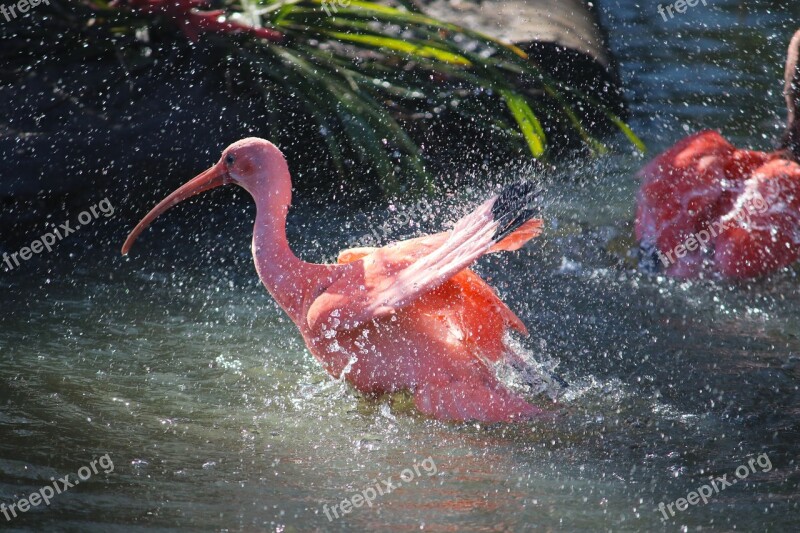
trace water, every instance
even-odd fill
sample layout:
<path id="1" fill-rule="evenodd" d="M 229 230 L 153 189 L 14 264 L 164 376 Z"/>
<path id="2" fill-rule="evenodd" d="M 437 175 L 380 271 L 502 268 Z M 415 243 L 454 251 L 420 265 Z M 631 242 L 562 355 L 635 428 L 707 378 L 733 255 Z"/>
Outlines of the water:
<path id="1" fill-rule="evenodd" d="M 116 210 L 113 218 L 99 220 L 0 279 L 3 310 L 0 320 L 0 501 L 9 503 L 40 489 L 108 454 L 114 465 L 8 523 L 0 514 L 0 528 L 94 531 L 131 529 L 312 531 L 345 530 L 521 531 L 526 530 L 796 530 L 800 519 L 797 458 L 800 447 L 800 293 L 795 269 L 749 283 L 682 282 L 636 272 L 631 258 L 634 172 L 644 161 L 625 151 L 608 159 L 564 166 L 563 174 L 576 177 L 548 188 L 546 235 L 520 253 L 484 259 L 478 267 L 533 332 L 525 347 L 560 362 L 558 370 L 572 385 L 555 408 L 545 397 L 535 400 L 562 413 L 558 422 L 495 427 L 444 424 L 417 416 L 401 396 L 390 406 L 360 399 L 351 389 L 327 377 L 306 351 L 297 332 L 259 284 L 248 253 L 253 207 L 240 191 L 220 190 L 173 210 L 146 233 L 127 260 L 117 255 L 125 233 L 142 213 L 130 212 L 115 190 L 107 193 Z M 779 84 L 786 41 L 800 22 L 800 9 L 777 2 L 717 2 L 664 23 L 653 6 L 609 2 L 606 16 L 632 102 L 632 124 L 655 152 L 696 129 L 719 126 L 736 144 L 768 148 L 784 116 Z M 464 204 L 452 196 L 424 217 L 400 217 L 410 206 L 356 213 L 302 206 L 291 215 L 290 239 L 301 257 L 320 260 L 334 256 L 340 244 L 410 236 L 439 225 Z M 658 503 L 669 504 L 724 474 L 730 482 L 743 464 L 748 476 L 664 522 Z M 338 519 L 328 520 L 325 510 L 382 481 L 400 482 L 402 474 L 409 482 Z M 370 232 L 375 222 L 423 219 L 421 228 L 407 223 L 387 236 Z M 73 220 L 78 213 L 53 213 L 53 222 Z M 44 232 L 31 227 L 31 240 Z"/>

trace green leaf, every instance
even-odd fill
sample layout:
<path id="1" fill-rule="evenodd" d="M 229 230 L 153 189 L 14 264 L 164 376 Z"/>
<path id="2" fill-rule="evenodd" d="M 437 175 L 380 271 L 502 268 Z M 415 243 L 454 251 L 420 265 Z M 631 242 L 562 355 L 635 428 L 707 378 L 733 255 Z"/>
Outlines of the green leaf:
<path id="1" fill-rule="evenodd" d="M 539 159 L 545 153 L 546 136 L 540 122 L 530 107 L 522 96 L 514 93 L 510 90 L 504 89 L 500 93 L 519 126 L 533 156 Z"/>
<path id="2" fill-rule="evenodd" d="M 336 39 L 349 42 L 359 43 L 379 49 L 389 49 L 394 51 L 406 53 L 412 56 L 436 59 L 436 60 L 451 64 L 465 66 L 471 66 L 471 62 L 462 56 L 429 45 L 421 44 L 415 41 L 403 40 L 376 35 L 356 34 L 352 34 L 340 32 L 327 32 L 328 35 Z"/>
<path id="3" fill-rule="evenodd" d="M 644 154 L 647 152 L 647 148 L 645 144 L 633 131 L 627 124 L 614 114 L 603 109 L 606 115 L 612 123 L 614 123 L 637 149 L 640 153 Z"/>

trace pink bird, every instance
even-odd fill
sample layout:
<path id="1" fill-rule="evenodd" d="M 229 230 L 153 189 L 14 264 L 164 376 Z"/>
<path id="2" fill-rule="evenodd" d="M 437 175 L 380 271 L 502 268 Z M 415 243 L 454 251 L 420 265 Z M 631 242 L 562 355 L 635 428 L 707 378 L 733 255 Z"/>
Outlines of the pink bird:
<path id="1" fill-rule="evenodd" d="M 255 268 L 266 288 L 299 329 L 309 350 L 333 378 L 344 378 L 356 389 L 371 396 L 405 390 L 413 394 L 416 407 L 423 413 L 445 421 L 507 422 L 550 415 L 505 386 L 495 374 L 497 365 L 507 365 L 526 377 L 536 373 L 507 343 L 508 329 L 527 336 L 527 328 L 480 277 L 467 268 L 485 253 L 516 250 L 541 232 L 542 222 L 529 206 L 539 194 L 529 182 L 511 185 L 459 220 L 451 231 L 389 244 L 382 248 L 358 248 L 342 251 L 336 264 L 314 264 L 301 261 L 290 249 L 286 235 L 286 219 L 291 199 L 291 180 L 287 162 L 279 149 L 265 139 L 249 138 L 234 143 L 224 151 L 219 162 L 169 195 L 147 214 L 128 236 L 121 253 L 127 254 L 136 238 L 156 217 L 184 199 L 223 184 L 236 183 L 252 195 L 257 207 L 252 246 Z"/>
<path id="2" fill-rule="evenodd" d="M 784 91 L 788 113 L 786 133 L 780 149 L 771 153 L 736 148 L 715 131 L 704 131 L 684 139 L 652 161 L 640 171 L 641 186 L 638 195 L 636 234 L 644 253 L 654 253 L 667 275 L 680 278 L 696 278 L 707 272 L 727 278 L 751 278 L 769 274 L 794 263 L 800 258 L 800 124 L 800 31 L 797 31 L 790 43 L 786 62 Z"/>

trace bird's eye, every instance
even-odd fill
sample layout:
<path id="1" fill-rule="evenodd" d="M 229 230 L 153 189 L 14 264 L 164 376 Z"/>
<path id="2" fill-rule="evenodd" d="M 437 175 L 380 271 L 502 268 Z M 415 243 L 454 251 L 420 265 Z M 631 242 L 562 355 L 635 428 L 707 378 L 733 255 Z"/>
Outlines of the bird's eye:
<path id="1" fill-rule="evenodd" d="M 229 166 L 233 165 L 233 164 L 235 160 L 234 156 L 232 154 L 228 154 L 225 159 L 225 163 Z"/>

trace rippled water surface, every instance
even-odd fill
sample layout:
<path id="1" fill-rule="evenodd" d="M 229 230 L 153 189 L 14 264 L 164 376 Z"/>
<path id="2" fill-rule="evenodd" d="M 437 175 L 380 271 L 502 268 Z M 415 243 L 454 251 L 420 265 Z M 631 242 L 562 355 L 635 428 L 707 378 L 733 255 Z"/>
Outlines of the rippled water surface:
<path id="1" fill-rule="evenodd" d="M 156 222 L 127 260 L 118 256 L 119 245 L 138 214 L 109 192 L 116 213 L 0 278 L 0 500 L 8 503 L 33 492 L 107 454 L 114 465 L 10 522 L 0 514 L 0 528 L 95 531 L 135 528 L 202 530 L 393 530 L 472 531 L 681 529 L 796 531 L 800 522 L 800 392 L 800 296 L 796 269 L 751 283 L 681 282 L 638 272 L 631 257 L 634 173 L 645 161 L 624 152 L 600 161 L 564 165 L 564 182 L 556 179 L 547 194 L 545 235 L 519 253 L 483 259 L 478 267 L 531 329 L 525 348 L 554 362 L 571 387 L 555 407 L 542 397 L 534 400 L 562 413 L 556 422 L 492 427 L 444 424 L 417 416 L 402 396 L 390 404 L 367 401 L 326 375 L 307 352 L 298 333 L 260 285 L 248 254 L 253 207 L 240 191 L 220 190 L 180 207 Z M 769 148 L 784 117 L 780 81 L 786 42 L 800 22 L 800 7 L 793 2 L 737 2 L 714 0 L 665 23 L 651 3 L 605 2 L 605 15 L 632 104 L 632 124 L 655 151 L 702 127 L 719 127 L 739 145 Z M 435 228 L 483 192 L 455 196 L 417 216 L 400 216 L 412 206 L 362 211 L 300 207 L 291 214 L 290 240 L 303 258 L 324 261 L 346 243 L 387 241 Z M 747 477 L 665 522 L 657 509 L 724 475 L 729 480 L 750 460 Z M 338 519 L 328 520 L 324 509 L 388 479 L 401 487 Z M 394 229 L 388 236 L 370 230 L 386 219 Z M 53 213 L 55 222 L 72 219 L 76 213 Z M 422 227 L 396 224 L 412 217 Z"/>

